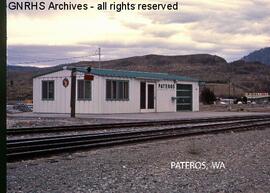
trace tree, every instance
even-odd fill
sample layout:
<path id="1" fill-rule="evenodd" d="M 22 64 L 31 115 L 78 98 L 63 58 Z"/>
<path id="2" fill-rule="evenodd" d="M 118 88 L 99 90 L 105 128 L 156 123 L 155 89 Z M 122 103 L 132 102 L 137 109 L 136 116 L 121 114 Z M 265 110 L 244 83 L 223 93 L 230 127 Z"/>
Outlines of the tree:
<path id="1" fill-rule="evenodd" d="M 247 98 L 245 95 L 243 98 L 242 96 L 242 100 L 243 104 L 247 104 L 248 99 Z"/>
<path id="2" fill-rule="evenodd" d="M 214 93 L 215 92 L 213 92 L 208 88 L 205 87 L 202 91 L 201 94 L 201 102 L 204 104 L 213 104 L 214 102 L 215 100 L 216 102 L 216 97 Z"/>

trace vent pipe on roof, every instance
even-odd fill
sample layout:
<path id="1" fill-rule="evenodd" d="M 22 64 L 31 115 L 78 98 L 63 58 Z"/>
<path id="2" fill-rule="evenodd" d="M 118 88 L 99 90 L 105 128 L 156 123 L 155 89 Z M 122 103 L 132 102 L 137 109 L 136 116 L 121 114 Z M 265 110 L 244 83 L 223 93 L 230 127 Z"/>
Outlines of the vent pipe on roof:
<path id="1" fill-rule="evenodd" d="M 90 65 L 87 69 L 87 72 L 90 73 L 91 71 L 91 67 Z"/>
<path id="2" fill-rule="evenodd" d="M 99 62 L 99 70 L 101 67 L 101 62 L 100 64 L 101 58 L 101 48 L 98 48 Z"/>

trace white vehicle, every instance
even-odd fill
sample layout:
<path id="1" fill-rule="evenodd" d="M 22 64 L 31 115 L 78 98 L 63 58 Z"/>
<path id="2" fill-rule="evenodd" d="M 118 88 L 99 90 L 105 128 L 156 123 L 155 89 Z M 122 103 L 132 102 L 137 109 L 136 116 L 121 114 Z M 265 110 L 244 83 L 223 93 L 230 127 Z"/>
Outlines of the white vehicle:
<path id="1" fill-rule="evenodd" d="M 220 104 L 225 105 L 227 105 L 229 103 L 222 101 L 221 100 Z"/>

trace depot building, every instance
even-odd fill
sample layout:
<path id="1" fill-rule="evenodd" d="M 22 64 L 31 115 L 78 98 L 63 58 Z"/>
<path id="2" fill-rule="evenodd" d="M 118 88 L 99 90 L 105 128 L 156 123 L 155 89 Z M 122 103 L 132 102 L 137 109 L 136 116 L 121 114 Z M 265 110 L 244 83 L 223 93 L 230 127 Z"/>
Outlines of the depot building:
<path id="1" fill-rule="evenodd" d="M 199 111 L 199 81 L 188 77 L 180 76 L 164 73 L 158 73 L 134 71 L 129 71 L 93 68 L 89 67 L 71 67 L 65 68 L 44 74 L 39 75 L 33 78 L 33 111 L 37 113 L 74 113 L 78 114 L 97 113 L 132 113 L 155 112 Z"/>

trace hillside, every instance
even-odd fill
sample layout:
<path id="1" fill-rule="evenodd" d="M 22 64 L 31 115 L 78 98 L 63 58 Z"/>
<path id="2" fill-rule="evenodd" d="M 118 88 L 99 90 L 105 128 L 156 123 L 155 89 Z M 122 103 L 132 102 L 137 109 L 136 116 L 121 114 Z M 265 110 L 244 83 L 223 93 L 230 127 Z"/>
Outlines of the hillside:
<path id="1" fill-rule="evenodd" d="M 244 57 L 243 58 L 244 61 L 251 62 L 260 62 L 264 64 L 270 65 L 270 47 L 266 47 L 268 48 L 262 48 L 264 49 L 257 50 L 251 53 Z"/>
<path id="2" fill-rule="evenodd" d="M 152 55 L 140 56 L 107 61 L 101 61 L 101 67 L 104 68 L 145 71 L 156 72 L 166 72 L 174 74 L 188 76 L 208 82 L 207 84 L 219 95 L 228 95 L 228 84 L 230 77 L 233 83 L 231 87 L 230 93 L 234 95 L 240 95 L 247 91 L 255 92 L 266 91 L 270 92 L 270 67 L 260 63 L 238 61 L 231 63 L 227 63 L 222 57 L 205 54 L 201 54 L 197 55 L 171 56 Z M 59 65 L 59 66 L 47 68 L 41 68 L 30 71 L 25 71 L 21 70 L 17 71 L 8 66 L 8 87 L 7 94 L 9 100 L 28 98 L 31 98 L 32 92 L 32 76 L 41 73 L 63 67 L 65 65 Z M 93 62 L 83 61 L 78 63 L 68 64 L 71 66 L 87 66 L 98 67 L 98 62 Z M 11 81 L 13 81 L 13 86 L 11 86 Z"/>
<path id="3" fill-rule="evenodd" d="M 41 69 L 37 67 L 33 67 L 27 66 L 26 67 L 20 66 L 16 66 L 8 65 L 8 72 L 32 72 L 30 73 L 35 72 L 37 72 Z"/>

